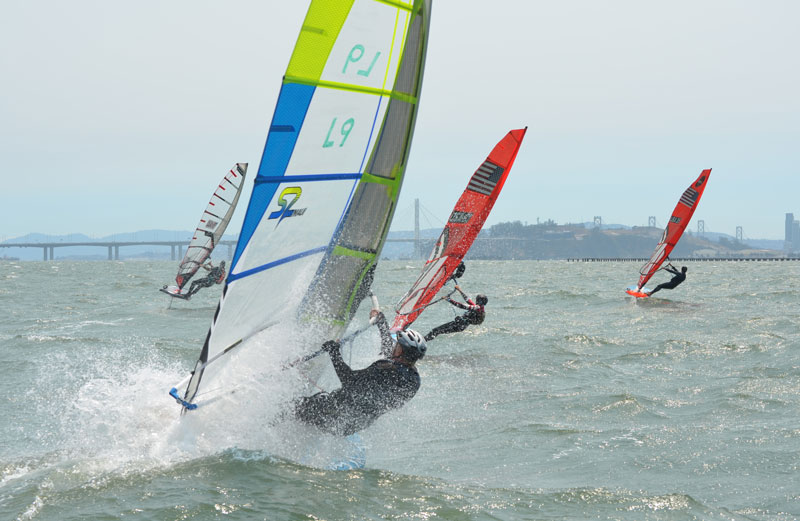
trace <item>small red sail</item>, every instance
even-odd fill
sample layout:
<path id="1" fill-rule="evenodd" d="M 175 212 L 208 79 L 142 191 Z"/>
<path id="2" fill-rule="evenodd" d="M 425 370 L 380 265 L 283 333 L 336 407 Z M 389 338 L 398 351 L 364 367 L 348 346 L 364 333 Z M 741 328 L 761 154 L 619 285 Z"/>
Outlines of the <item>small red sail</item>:
<path id="1" fill-rule="evenodd" d="M 497 144 L 483 163 L 476 170 L 454 208 L 447 223 L 421 273 L 414 285 L 398 303 L 392 329 L 399 330 L 406 329 L 430 303 L 458 266 L 481 230 L 498 196 L 511 169 L 527 128 L 512 130 Z"/>
<path id="2" fill-rule="evenodd" d="M 685 190 L 676 206 L 664 231 L 662 237 L 650 259 L 640 270 L 640 276 L 637 289 L 641 290 L 647 282 L 660 268 L 678 242 L 685 230 L 694 212 L 705 189 L 707 181 L 710 176 L 711 168 L 702 171 L 697 180 Z"/>

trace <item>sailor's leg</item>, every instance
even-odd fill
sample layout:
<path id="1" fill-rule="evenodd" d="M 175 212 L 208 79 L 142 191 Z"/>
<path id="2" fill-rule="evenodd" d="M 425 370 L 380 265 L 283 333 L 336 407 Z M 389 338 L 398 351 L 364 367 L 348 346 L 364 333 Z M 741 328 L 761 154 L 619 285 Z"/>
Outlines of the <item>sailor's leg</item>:
<path id="1" fill-rule="evenodd" d="M 311 396 L 305 397 L 299 400 L 295 408 L 295 415 L 297 419 L 305 423 L 320 426 L 325 425 L 325 412 L 330 398 L 328 394 L 324 393 L 318 393 Z"/>
<path id="2" fill-rule="evenodd" d="M 452 321 L 436 327 L 427 334 L 425 336 L 425 340 L 428 341 L 441 334 L 453 333 L 463 331 L 468 325 L 468 321 L 459 316 Z"/>
<path id="3" fill-rule="evenodd" d="M 202 288 L 210 287 L 214 284 L 213 280 L 209 281 L 206 277 L 192 282 L 192 289 L 190 289 L 190 295 L 194 294 Z"/>

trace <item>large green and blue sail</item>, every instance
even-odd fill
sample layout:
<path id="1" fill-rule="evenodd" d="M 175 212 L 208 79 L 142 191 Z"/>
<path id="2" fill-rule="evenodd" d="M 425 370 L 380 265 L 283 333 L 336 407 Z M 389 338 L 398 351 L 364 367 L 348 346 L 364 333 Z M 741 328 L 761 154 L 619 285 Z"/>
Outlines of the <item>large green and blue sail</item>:
<path id="1" fill-rule="evenodd" d="M 186 408 L 192 402 L 212 361 L 274 324 L 295 321 L 313 328 L 313 341 L 340 336 L 367 291 L 394 212 L 408 158 L 420 94 L 429 26 L 431 0 L 312 0 L 287 69 L 223 295 L 199 359 L 181 399 L 172 393 Z"/>

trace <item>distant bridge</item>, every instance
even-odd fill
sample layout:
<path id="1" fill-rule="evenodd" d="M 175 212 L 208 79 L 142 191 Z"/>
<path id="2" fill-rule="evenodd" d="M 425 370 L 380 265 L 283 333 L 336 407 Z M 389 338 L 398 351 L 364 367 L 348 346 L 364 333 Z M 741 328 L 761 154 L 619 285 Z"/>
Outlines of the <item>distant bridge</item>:
<path id="1" fill-rule="evenodd" d="M 171 247 L 171 257 L 173 261 L 183 257 L 183 247 L 187 247 L 191 243 L 187 239 L 177 241 L 126 241 L 66 242 L 62 241 L 54 242 L 19 243 L 0 243 L 0 248 L 43 248 L 43 261 L 54 260 L 54 249 L 58 247 L 73 247 L 77 246 L 106 247 L 108 251 L 108 260 L 119 260 L 119 248 L 126 246 L 139 246 L 150 245 Z M 385 242 L 405 242 L 414 243 L 415 257 L 422 257 L 421 245 L 435 242 L 431 239 L 424 239 L 420 237 L 419 220 L 419 199 L 415 199 L 415 222 L 413 238 L 391 239 L 387 238 Z M 228 259 L 233 257 L 233 248 L 237 242 L 232 240 L 222 240 L 217 245 L 228 245 Z"/>
<path id="2" fill-rule="evenodd" d="M 173 261 L 183 257 L 183 249 L 191 243 L 187 240 L 180 241 L 121 241 L 71 242 L 60 241 L 56 242 L 14 243 L 0 243 L 0 248 L 43 248 L 43 261 L 54 260 L 54 248 L 83 246 L 94 247 L 104 247 L 108 249 L 108 260 L 119 260 L 119 248 L 127 246 L 171 246 L 171 257 Z M 237 242 L 233 240 L 221 240 L 217 246 L 225 245 L 228 249 L 228 259 L 233 257 L 233 249 Z M 407 238 L 409 239 L 387 239 L 386 242 L 408 242 L 417 243 L 417 251 L 419 251 L 418 243 L 422 242 L 422 239 Z"/>
<path id="3" fill-rule="evenodd" d="M 5 248 L 43 248 L 43 261 L 54 260 L 54 248 L 65 247 L 90 246 L 91 247 L 106 247 L 108 250 L 108 260 L 119 260 L 119 251 L 120 247 L 129 246 L 143 246 L 147 245 L 162 246 L 171 246 L 171 259 L 176 261 L 178 257 L 183 257 L 183 249 L 191 243 L 187 240 L 182 241 L 123 241 L 69 242 L 62 241 L 56 242 L 14 243 L 0 243 L 0 247 Z M 236 241 L 230 240 L 222 240 L 217 245 L 226 245 L 228 248 L 228 256 L 231 257 Z"/>

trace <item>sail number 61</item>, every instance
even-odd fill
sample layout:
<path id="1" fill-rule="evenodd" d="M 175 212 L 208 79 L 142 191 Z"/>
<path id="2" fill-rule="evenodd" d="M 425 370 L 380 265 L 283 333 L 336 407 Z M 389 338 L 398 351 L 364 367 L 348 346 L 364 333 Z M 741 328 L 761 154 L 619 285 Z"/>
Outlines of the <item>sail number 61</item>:
<path id="1" fill-rule="evenodd" d="M 342 138 L 339 144 L 339 147 L 343 147 L 354 125 L 354 118 L 349 118 L 344 121 L 339 129 L 339 133 L 341 134 Z M 331 135 L 336 127 L 337 119 L 335 116 L 331 124 L 325 140 L 323 144 L 323 148 L 328 148 L 333 146 L 335 142 L 331 139 Z"/>

